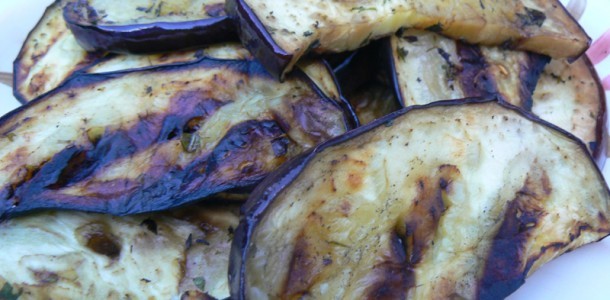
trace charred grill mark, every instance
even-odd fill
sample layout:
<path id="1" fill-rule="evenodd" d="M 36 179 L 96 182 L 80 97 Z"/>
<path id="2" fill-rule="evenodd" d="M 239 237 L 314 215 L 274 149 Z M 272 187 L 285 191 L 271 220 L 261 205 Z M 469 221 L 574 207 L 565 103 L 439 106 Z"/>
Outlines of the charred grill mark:
<path id="1" fill-rule="evenodd" d="M 310 243 L 302 232 L 297 238 L 295 244 L 287 275 L 282 294 L 286 298 L 293 298 L 307 295 L 312 284 L 316 276 L 324 266 L 324 260 L 317 257 L 313 252 Z"/>
<path id="2" fill-rule="evenodd" d="M 378 279 L 369 289 L 367 294 L 369 298 L 404 299 L 408 290 L 414 287 L 416 280 L 414 270 L 422 260 L 425 253 L 431 247 L 442 216 L 447 208 L 445 204 L 444 197 L 451 192 L 451 185 L 460 175 L 459 169 L 453 165 L 441 165 L 438 169 L 436 174 L 431 177 L 422 177 L 417 182 L 418 194 L 413 201 L 413 205 L 410 211 L 395 228 L 395 232 L 391 233 L 391 250 L 392 255 L 383 262 L 375 267 Z"/>
<path id="3" fill-rule="evenodd" d="M 73 146 L 66 148 L 55 155 L 47 162 L 33 168 L 32 175 L 24 177 L 21 182 L 15 185 L 15 195 L 20 198 L 34 198 L 46 189 L 56 190 L 76 184 L 89 178 L 97 172 L 121 158 L 133 155 L 148 148 L 152 145 L 181 135 L 183 131 L 193 130 L 187 125 L 194 120 L 205 118 L 213 113 L 225 103 L 216 99 L 201 98 L 201 93 L 194 91 L 180 93 L 172 101 L 171 108 L 166 115 L 156 114 L 140 117 L 135 125 L 126 130 L 106 131 L 99 136 L 91 136 L 91 132 L 87 132 L 91 145 L 80 147 Z M 117 181 L 112 181 L 97 190 L 103 193 L 97 195 L 111 195 L 116 193 Z M 132 185 L 119 184 L 124 188 Z M 114 187 L 106 191 L 102 191 L 110 186 Z M 93 185 L 94 191 L 97 186 Z"/>
<path id="4" fill-rule="evenodd" d="M 151 157 L 148 172 L 142 175 L 136 180 L 121 179 L 87 182 L 86 193 L 78 196 L 63 194 L 61 188 L 72 185 L 92 176 L 103 165 L 107 165 L 123 155 L 125 150 L 117 150 L 116 139 L 108 143 L 100 141 L 96 147 L 90 150 L 74 147 L 69 147 L 57 154 L 49 161 L 36 168 L 30 169 L 30 180 L 24 180 L 13 188 L 9 187 L 2 190 L 4 212 L 13 210 L 17 212 L 31 209 L 56 207 L 95 211 L 105 211 L 115 214 L 126 214 L 141 211 L 153 211 L 174 206 L 219 192 L 232 187 L 248 187 L 261 180 L 264 175 L 277 167 L 289 157 L 289 148 L 294 145 L 285 138 L 285 134 L 274 121 L 260 121 L 252 120 L 238 124 L 231 128 L 212 151 L 208 153 L 202 153 L 183 169 L 173 165 L 168 165 L 164 155 L 157 153 Z M 100 162 L 95 161 L 94 151 L 102 152 Z M 98 150 L 105 145 L 113 149 L 106 151 Z M 132 152 L 138 147 L 132 146 L 128 152 Z"/>
<path id="5" fill-rule="evenodd" d="M 524 248 L 539 220 L 545 215 L 544 204 L 552 192 L 548 177 L 545 171 L 534 166 L 528 175 L 523 186 L 516 194 L 514 199 L 510 201 L 505 211 L 503 220 L 494 238 L 492 239 L 493 243 L 485 261 L 486 262 L 477 292 L 479 299 L 497 299 L 506 297 L 515 290 L 523 283 L 531 265 L 523 261 L 525 253 Z"/>
<path id="6" fill-rule="evenodd" d="M 550 60 L 549 57 L 542 55 L 528 52 L 526 62 L 519 65 L 520 69 L 519 74 L 520 81 L 519 92 L 521 102 L 520 106 L 529 111 L 531 111 L 533 104 L 532 96 L 538 82 L 538 80 L 544 69 Z"/>
<path id="7" fill-rule="evenodd" d="M 407 254 L 405 251 L 406 247 L 404 239 L 395 233 L 391 233 L 390 241 L 391 250 L 388 257 L 385 258 L 383 263 L 375 266 L 373 272 L 377 281 L 371 285 L 365 292 L 367 299 L 406 299 L 406 295 L 409 289 L 415 285 L 415 277 L 414 270 L 407 260 Z"/>
<path id="8" fill-rule="evenodd" d="M 488 71 L 488 66 L 483 56 L 479 47 L 470 45 L 460 42 L 456 42 L 456 46 L 459 59 L 463 69 L 461 71 L 459 75 L 460 84 L 466 97 L 484 97 L 497 94 L 498 92 L 494 79 Z"/>

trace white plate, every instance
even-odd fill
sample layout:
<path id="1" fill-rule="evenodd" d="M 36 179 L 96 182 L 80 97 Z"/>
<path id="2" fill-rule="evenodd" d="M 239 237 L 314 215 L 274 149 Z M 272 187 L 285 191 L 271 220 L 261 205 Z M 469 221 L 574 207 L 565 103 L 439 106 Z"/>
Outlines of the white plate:
<path id="1" fill-rule="evenodd" d="M 544 266 L 537 272 L 531 276 L 521 288 L 508 298 L 511 299 L 610 299 L 610 237 L 600 242 L 586 246 L 569 253 L 565 254 Z M 48 0 L 0 0 L 0 72 L 11 72 L 13 62 L 27 34 L 35 24 L 45 9 L 52 1 Z M 594 41 L 610 28 L 610 0 L 590 0 L 580 21 L 582 25 Z M 6 86 L 0 84 L 0 116 L 20 105 L 12 95 L 12 90 Z M 597 65 L 598 74 L 603 78 L 610 75 L 610 58 Z M 604 175 L 610 179 L 610 160 L 604 169 Z"/>

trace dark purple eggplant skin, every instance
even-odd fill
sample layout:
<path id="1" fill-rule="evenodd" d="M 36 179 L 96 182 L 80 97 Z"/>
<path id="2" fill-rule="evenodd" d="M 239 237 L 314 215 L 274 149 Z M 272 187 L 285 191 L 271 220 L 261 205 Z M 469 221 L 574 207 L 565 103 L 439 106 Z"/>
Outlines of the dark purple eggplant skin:
<path id="1" fill-rule="evenodd" d="M 81 46 L 88 51 L 105 51 L 119 53 L 152 53 L 192 48 L 218 42 L 233 41 L 237 40 L 236 29 L 230 17 L 224 15 L 207 19 L 179 22 L 157 22 L 145 24 L 121 25 L 97 25 L 84 22 L 74 8 L 75 2 L 65 6 L 63 12 L 67 26 L 72 32 Z"/>
<path id="2" fill-rule="evenodd" d="M 234 20 L 238 35 L 243 44 L 267 69 L 274 77 L 282 80 L 282 74 L 289 63 L 292 59 L 293 55 L 286 53 L 280 46 L 276 44 L 259 19 L 247 4 L 242 0 L 227 0 L 225 4 L 226 13 Z"/>
<path id="3" fill-rule="evenodd" d="M 411 111 L 438 106 L 469 105 L 487 102 L 496 102 L 501 106 L 515 111 L 526 118 L 561 134 L 574 141 L 585 153 L 589 153 L 586 145 L 573 135 L 555 125 L 541 119 L 525 109 L 511 105 L 494 98 L 467 98 L 463 99 L 438 101 L 423 105 L 416 105 L 404 108 L 335 138 L 329 140 L 305 152 L 289 161 L 268 176 L 254 189 L 246 203 L 241 207 L 240 222 L 235 231 L 231 249 L 229 267 L 229 283 L 231 295 L 231 299 L 241 300 L 246 299 L 244 294 L 245 276 L 244 261 L 248 255 L 250 240 L 255 228 L 277 196 L 295 180 L 309 163 L 315 159 L 316 155 L 326 149 L 357 137 L 375 128 L 382 126 L 391 126 L 393 120 Z M 493 299 L 505 298 L 517 289 L 520 285 L 501 285 L 495 286 L 493 291 L 487 291 L 492 293 Z M 594 164 L 599 176 L 603 176 L 599 167 L 595 163 L 594 159 L 589 154 L 590 161 Z M 525 271 L 517 281 L 523 282 L 528 271 Z"/>
<path id="4" fill-rule="evenodd" d="M 129 155 L 133 151 L 123 133 L 102 136 L 95 148 L 90 150 L 68 147 L 34 170 L 32 179 L 26 183 L 9 189 L 0 189 L 0 222 L 12 217 L 35 211 L 48 209 L 75 210 L 123 215 L 160 211 L 185 205 L 222 192 L 234 192 L 245 193 L 250 191 L 269 174 L 256 174 L 239 180 L 228 182 L 216 182 L 212 179 L 207 187 L 195 189 L 188 184 L 200 175 L 197 171 L 202 163 L 207 165 L 206 176 L 214 172 L 232 151 L 238 152 L 244 142 L 282 141 L 283 137 L 283 130 L 277 120 L 249 120 L 236 125 L 220 140 L 209 156 L 197 158 L 183 169 L 171 170 L 163 179 L 153 183 L 148 187 L 129 194 L 121 194 L 106 200 L 93 197 L 70 196 L 58 199 L 41 197 L 43 191 L 69 185 L 86 178 L 88 172 L 109 161 Z M 163 66 L 143 70 L 147 72 L 170 72 L 177 69 L 194 68 L 201 66 L 227 66 L 254 75 L 270 79 L 274 78 L 257 61 L 228 61 L 204 57 L 194 63 Z M 303 71 L 297 69 L 289 75 L 304 80 L 320 97 L 343 111 L 346 130 L 350 130 L 359 125 L 349 103 L 343 99 L 335 100 L 328 98 Z M 128 70 L 109 73 L 91 74 L 80 74 L 69 79 L 56 89 L 47 94 L 59 93 L 68 89 L 92 84 L 114 78 L 121 77 L 140 70 Z M 103 161 L 95 161 L 90 165 L 72 175 L 69 167 L 76 157 L 87 157 L 98 152 L 102 153 Z M 36 104 L 44 101 L 47 97 L 40 97 L 0 117 L 0 124 L 20 117 L 19 113 Z M 17 204 L 6 200 L 16 195 L 19 199 Z M 256 154 L 246 154 L 252 161 L 256 161 Z M 146 132 L 146 128 L 137 128 L 138 132 Z M 109 186 L 105 193 L 112 193 Z M 165 124 L 171 128 L 177 124 Z M 174 120 L 181 123 L 186 120 Z"/>

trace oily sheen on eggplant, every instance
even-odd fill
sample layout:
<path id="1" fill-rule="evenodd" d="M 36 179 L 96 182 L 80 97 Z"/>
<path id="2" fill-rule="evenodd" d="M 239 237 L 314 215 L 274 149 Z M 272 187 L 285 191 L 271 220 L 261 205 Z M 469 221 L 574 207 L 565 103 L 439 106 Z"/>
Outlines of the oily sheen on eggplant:
<path id="1" fill-rule="evenodd" d="M 239 206 L 197 205 L 162 213 L 123 217 L 77 212 L 43 212 L 10 220 L 0 225 L 0 238 L 7 242 L 0 243 L 0 251 L 4 254 L 0 258 L 0 299 L 192 299 L 223 299 L 229 296 L 227 273 L 232 231 L 238 224 Z"/>
<path id="2" fill-rule="evenodd" d="M 373 40 L 393 34 L 401 28 L 425 29 L 473 44 L 500 45 L 515 49 L 532 51 L 558 58 L 576 58 L 587 49 L 590 39 L 579 25 L 557 0 L 497 1 L 464 0 L 458 1 L 378 1 L 368 0 L 346 1 L 309 1 L 227 0 L 226 12 L 238 22 L 240 39 L 271 73 L 280 78 L 292 69 L 296 62 L 308 52 L 322 53 L 354 50 Z"/>
<path id="3" fill-rule="evenodd" d="M 63 12 L 64 18 L 68 26 L 81 46 L 88 51 L 107 51 L 125 53 L 146 53 L 177 50 L 237 39 L 233 23 L 226 14 L 224 10 L 224 0 L 169 1 L 161 0 L 143 0 L 131 1 L 109 0 L 76 0 L 65 6 Z"/>
<path id="4" fill-rule="evenodd" d="M 550 260 L 581 245 L 599 240 L 610 233 L 610 193 L 599 170 L 580 141 L 564 131 L 518 108 L 499 102 L 470 100 L 439 102 L 404 109 L 325 143 L 285 165 L 259 185 L 247 202 L 233 241 L 230 265 L 231 296 L 235 299 L 295 299 L 303 297 L 343 299 L 428 299 L 433 298 L 500 299 L 509 295 L 523 283 L 526 277 Z"/>
<path id="5" fill-rule="evenodd" d="M 283 162 L 308 148 L 343 133 L 354 126 L 349 106 L 340 99 L 331 71 L 319 61 L 313 61 L 283 83 L 275 81 L 258 62 L 247 60 L 219 60 L 203 58 L 197 62 L 136 71 L 77 76 L 55 91 L 12 112 L 0 119 L 0 215 L 5 216 L 45 208 L 73 209 L 122 215 L 161 210 L 187 203 L 216 193 L 252 187 Z"/>

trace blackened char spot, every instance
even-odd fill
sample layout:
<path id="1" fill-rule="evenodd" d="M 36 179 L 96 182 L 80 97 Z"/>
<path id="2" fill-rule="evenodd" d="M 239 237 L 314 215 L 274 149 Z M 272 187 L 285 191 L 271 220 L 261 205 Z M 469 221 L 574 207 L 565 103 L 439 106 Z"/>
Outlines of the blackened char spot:
<path id="1" fill-rule="evenodd" d="M 462 69 L 459 76 L 462 89 L 466 97 L 485 97 L 491 95 L 495 95 L 498 93 L 497 88 L 492 76 L 488 71 L 487 64 L 478 46 L 470 45 L 460 42 L 456 42 L 457 52 L 462 65 Z"/>
<path id="2" fill-rule="evenodd" d="M 391 233 L 391 257 L 383 257 L 383 263 L 376 265 L 375 270 L 376 280 L 367 290 L 368 297 L 372 299 L 404 299 L 409 290 L 415 285 L 416 280 L 414 271 L 423 258 L 424 254 L 432 244 L 441 218 L 446 209 L 443 199 L 443 194 L 450 193 L 452 188 L 452 184 L 460 175 L 459 169 L 452 165 L 441 165 L 437 173 L 429 177 L 421 177 L 417 182 L 417 194 L 410 212 L 396 226 L 395 230 Z"/>
<path id="3" fill-rule="evenodd" d="M 549 183 L 548 177 L 544 170 L 533 168 L 528 175 L 523 186 L 516 194 L 514 199 L 510 201 L 505 212 L 503 220 L 496 234 L 492 240 L 492 245 L 485 261 L 485 265 L 478 289 L 478 299 L 502 299 L 510 294 L 523 284 L 533 261 L 524 266 L 524 250 L 532 231 L 536 226 L 539 219 L 543 217 L 545 213 L 542 205 L 552 192 L 552 188 Z"/>
<path id="4" fill-rule="evenodd" d="M 521 100 L 521 104 L 520 106 L 527 110 L 531 111 L 533 103 L 532 96 L 538 82 L 540 76 L 548 62 L 550 61 L 550 57 L 538 54 L 527 52 L 527 59 L 526 63 L 520 65 L 519 77 L 521 83 L 519 92 Z"/>
<path id="5" fill-rule="evenodd" d="M 390 256 L 385 258 L 381 264 L 375 266 L 374 271 L 375 281 L 365 292 L 366 298 L 371 299 L 405 299 L 408 290 L 415 285 L 415 277 L 413 268 L 408 264 L 407 257 L 405 250 L 405 242 L 397 233 L 392 233 L 390 237 L 391 249 Z"/>

